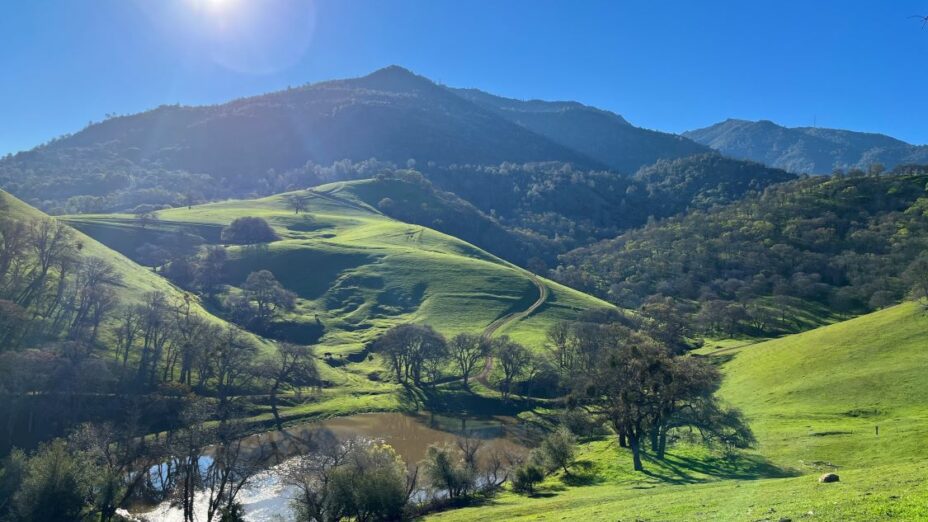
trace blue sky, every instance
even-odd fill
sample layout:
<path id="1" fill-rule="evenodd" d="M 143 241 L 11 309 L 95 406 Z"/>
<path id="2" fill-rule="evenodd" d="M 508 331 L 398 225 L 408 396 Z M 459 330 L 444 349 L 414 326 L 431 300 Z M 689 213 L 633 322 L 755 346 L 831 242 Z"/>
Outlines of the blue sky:
<path id="1" fill-rule="evenodd" d="M 572 99 L 618 112 L 638 126 L 676 132 L 707 125 L 726 118 L 769 119 L 787 125 L 817 125 L 886 133 L 914 143 L 928 143 L 928 30 L 910 15 L 928 12 L 928 0 L 605 1 L 295 0 L 26 0 L 0 2 L 0 154 L 23 150 L 102 118 L 108 113 L 133 113 L 167 103 L 197 104 L 212 103 L 320 80 L 361 75 L 394 63 L 448 85 L 479 88 L 515 98 Z"/>

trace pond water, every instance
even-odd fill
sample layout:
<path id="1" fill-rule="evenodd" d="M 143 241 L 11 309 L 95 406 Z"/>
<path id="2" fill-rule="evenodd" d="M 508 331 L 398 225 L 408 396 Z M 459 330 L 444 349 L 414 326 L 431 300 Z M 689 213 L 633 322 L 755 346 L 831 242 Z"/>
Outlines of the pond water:
<path id="1" fill-rule="evenodd" d="M 291 521 L 289 502 L 295 492 L 280 481 L 276 472 L 287 460 L 296 454 L 302 440 L 311 432 L 321 429 L 327 429 L 340 439 L 359 437 L 380 440 L 392 446 L 410 467 L 424 458 L 428 446 L 434 443 L 452 443 L 463 435 L 481 439 L 483 448 L 520 452 L 525 451 L 527 444 L 525 431 L 513 417 L 494 417 L 484 418 L 429 415 L 412 415 L 397 413 L 377 413 L 341 417 L 295 426 L 282 432 L 272 431 L 251 436 L 245 439 L 246 444 L 274 448 L 268 462 L 269 468 L 254 479 L 251 484 L 240 493 L 239 499 L 244 504 L 247 521 Z M 164 503 L 152 510 L 135 516 L 151 522 L 179 522 L 184 519 L 180 510 Z M 206 502 L 202 495 L 197 500 Z"/>

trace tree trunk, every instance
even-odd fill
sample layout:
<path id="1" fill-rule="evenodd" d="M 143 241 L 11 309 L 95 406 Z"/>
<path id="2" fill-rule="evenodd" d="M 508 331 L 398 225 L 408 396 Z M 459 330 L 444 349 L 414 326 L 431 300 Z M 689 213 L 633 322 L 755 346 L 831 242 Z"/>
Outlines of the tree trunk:
<path id="1" fill-rule="evenodd" d="M 667 440 L 667 435 L 666 430 L 662 430 L 659 437 L 658 446 L 656 453 L 657 458 L 663 460 L 665 455 L 666 446 Z"/>
<path id="2" fill-rule="evenodd" d="M 278 384 L 275 383 L 271 390 L 270 396 L 270 400 L 272 409 L 272 413 L 274 417 L 275 423 L 278 431 L 283 431 L 282 422 L 280 418 L 278 409 L 277 404 Z"/>
<path id="3" fill-rule="evenodd" d="M 618 436 L 618 442 L 620 447 L 623 448 L 628 448 L 627 437 L 624 431 L 619 431 Z"/>
<path id="4" fill-rule="evenodd" d="M 639 437 L 629 434 L 628 437 L 629 444 L 632 450 L 633 460 L 633 466 L 635 471 L 643 471 L 640 453 L 640 442 Z"/>
<path id="5" fill-rule="evenodd" d="M 656 453 L 658 449 L 658 443 L 660 427 L 658 426 L 650 431 L 649 434 L 651 449 L 651 451 Z"/>

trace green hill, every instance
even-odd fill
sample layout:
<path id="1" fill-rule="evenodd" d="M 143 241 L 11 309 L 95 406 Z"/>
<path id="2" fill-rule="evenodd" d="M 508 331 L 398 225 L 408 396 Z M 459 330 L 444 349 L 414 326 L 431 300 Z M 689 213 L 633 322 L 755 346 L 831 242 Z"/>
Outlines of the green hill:
<path id="1" fill-rule="evenodd" d="M 111 264 L 122 278 L 122 284 L 117 289 L 117 294 L 120 301 L 129 304 L 141 302 L 146 292 L 159 291 L 169 296 L 180 296 L 185 292 L 173 285 L 162 277 L 137 263 L 86 234 L 78 232 L 76 238 L 81 244 L 81 251 L 82 255 L 102 258 Z M 8 193 L 0 191 L 0 217 L 8 219 L 25 221 L 48 218 L 44 213 L 26 204 Z M 196 301 L 195 306 L 205 313 Z"/>
<path id="2" fill-rule="evenodd" d="M 928 367 L 928 317 L 920 305 L 908 303 L 844 322 L 758 344 L 701 351 L 722 363 L 725 379 L 720 395 L 744 411 L 759 441 L 756 452 L 734 460 L 713 456 L 679 443 L 666 463 L 647 461 L 647 473 L 636 475 L 629 471 L 630 456 L 609 440 L 583 444 L 575 478 L 549 477 L 538 499 L 506 494 L 486 505 L 439 514 L 435 519 L 456 520 L 544 519 L 549 520 L 692 520 L 695 516 L 708 520 L 924 520 L 928 515 L 928 494 L 923 477 L 928 458 L 921 448 L 928 432 L 928 392 L 923 384 Z M 834 484 L 817 483 L 819 473 L 835 470 L 842 480 Z"/>
<path id="3" fill-rule="evenodd" d="M 338 183 L 307 191 L 253 200 L 232 201 L 161 211 L 154 222 L 144 222 L 127 215 L 71 216 L 67 222 L 132 257 L 147 243 L 163 245 L 175 240 L 206 243 L 218 242 L 218 231 L 237 217 L 254 216 L 268 219 L 282 239 L 263 248 L 231 246 L 225 274 L 233 294 L 251 272 L 266 269 L 298 296 L 296 310 L 276 324 L 280 337 L 305 342 L 318 341 L 335 354 L 356 352 L 390 326 L 404 322 L 429 323 L 447 336 L 464 331 L 480 331 L 501 318 L 524 311 L 539 299 L 540 291 L 536 281 L 545 287 L 545 301 L 526 317 L 517 317 L 497 330 L 529 345 L 540 346 L 546 327 L 557 319 L 574 317 L 584 309 L 610 306 L 596 299 L 554 283 L 545 281 L 468 243 L 423 226 L 408 224 L 389 218 L 365 202 L 364 183 L 348 184 Z M 308 199 L 306 211 L 300 215 L 287 207 L 287 197 L 301 195 Z"/>

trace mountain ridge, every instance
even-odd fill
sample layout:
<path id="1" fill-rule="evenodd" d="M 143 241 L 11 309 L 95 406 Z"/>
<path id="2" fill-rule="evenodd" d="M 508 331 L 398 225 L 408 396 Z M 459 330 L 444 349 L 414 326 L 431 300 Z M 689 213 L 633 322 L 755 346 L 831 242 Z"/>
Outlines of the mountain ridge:
<path id="1" fill-rule="evenodd" d="M 796 173 L 828 174 L 837 169 L 868 169 L 871 165 L 880 164 L 888 170 L 900 165 L 928 162 L 928 145 L 914 145 L 884 134 L 849 130 L 812 127 L 785 127 L 768 120 L 756 121 L 730 118 L 713 125 L 682 133 L 687 137 L 731 157 L 756 161 Z"/>

